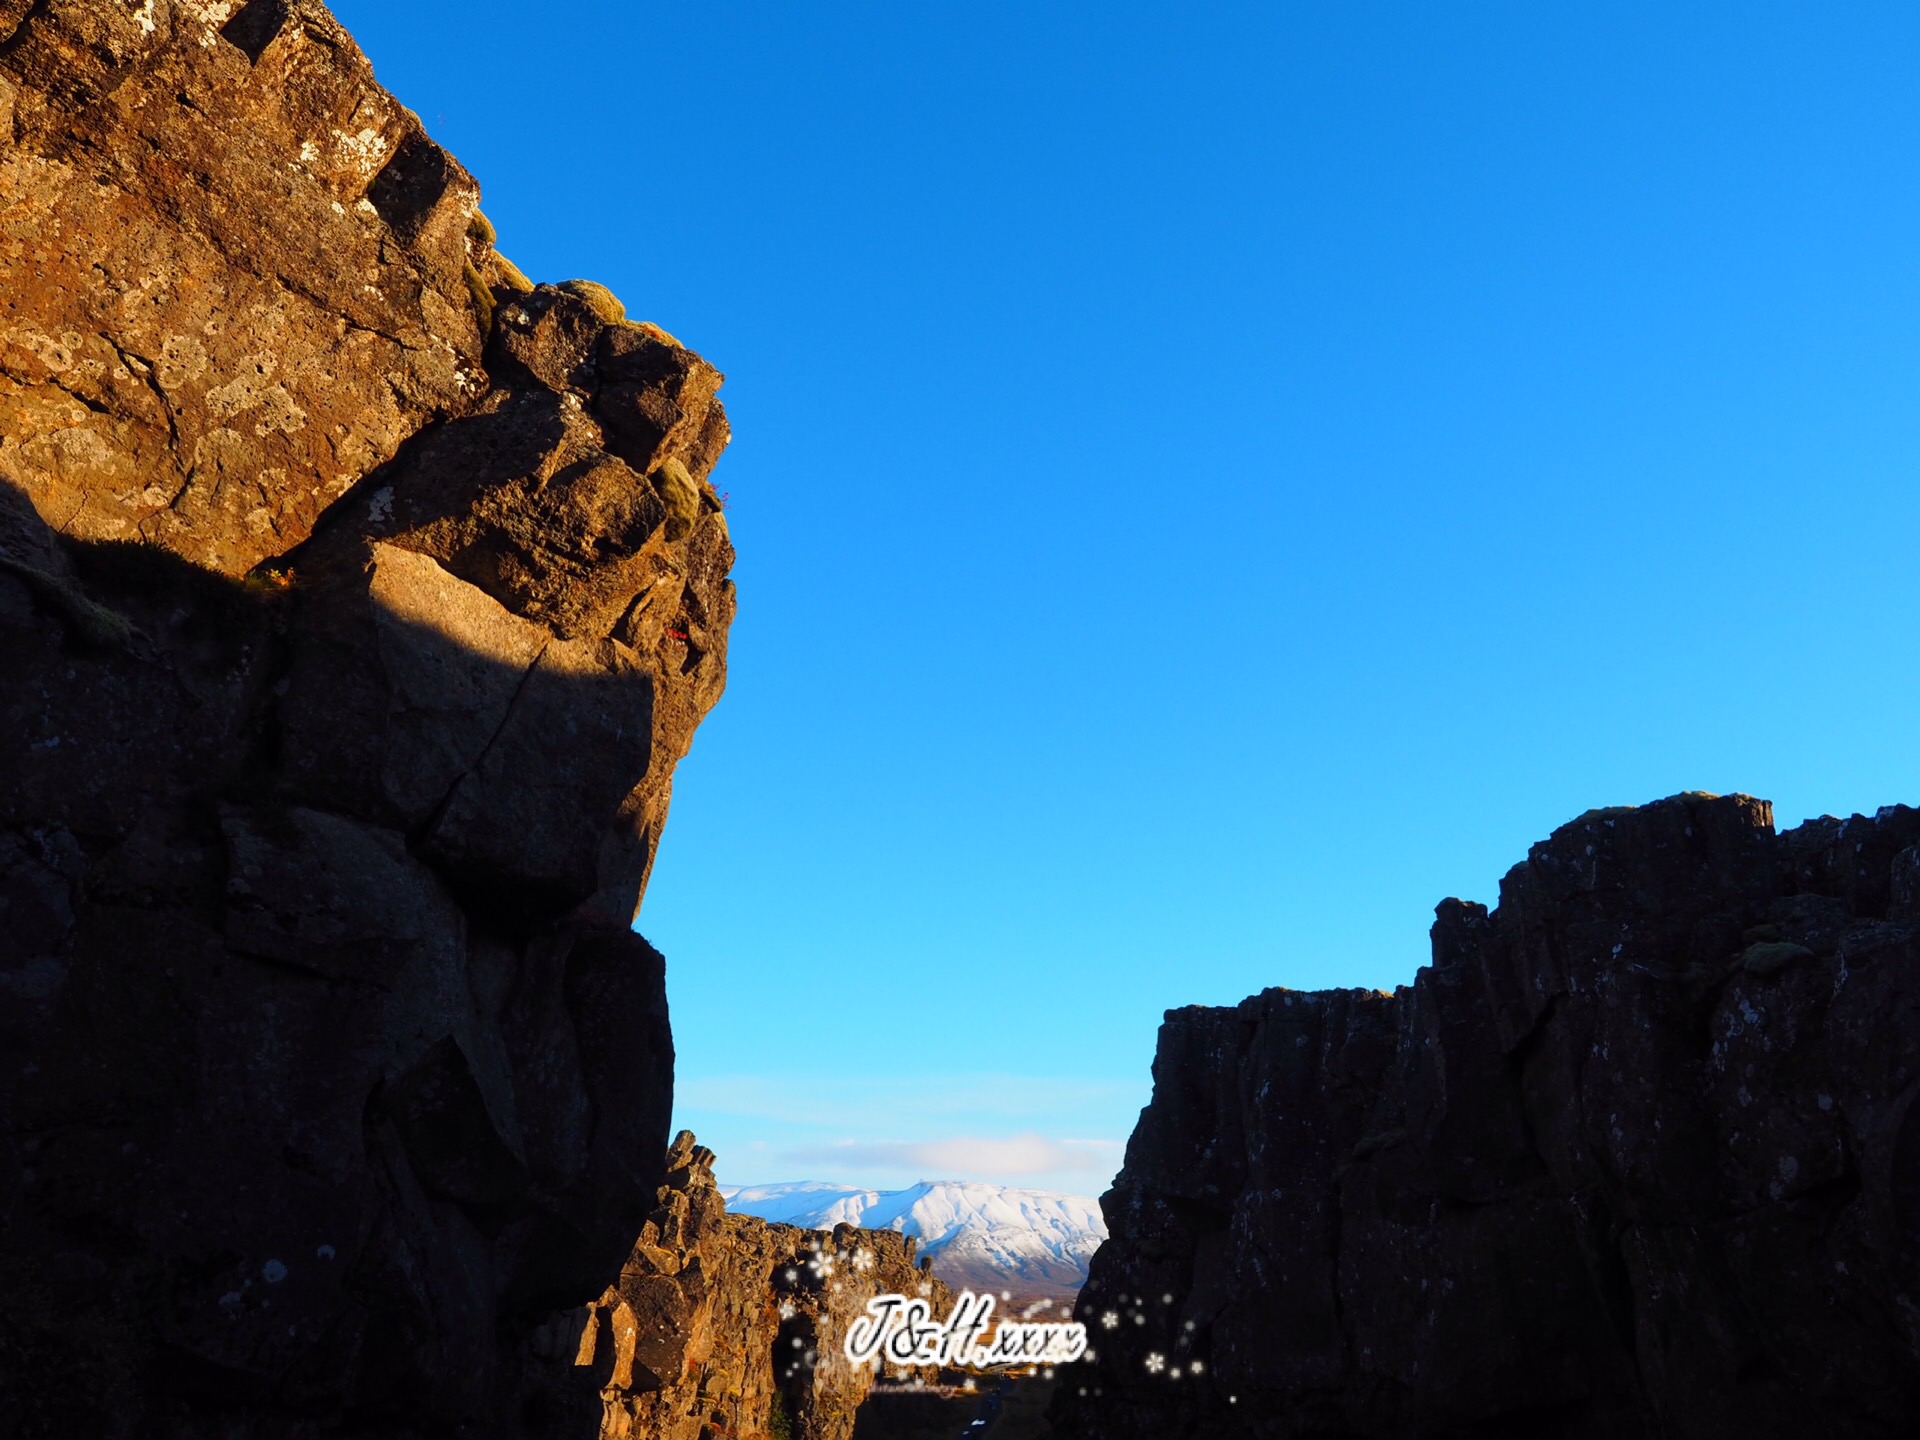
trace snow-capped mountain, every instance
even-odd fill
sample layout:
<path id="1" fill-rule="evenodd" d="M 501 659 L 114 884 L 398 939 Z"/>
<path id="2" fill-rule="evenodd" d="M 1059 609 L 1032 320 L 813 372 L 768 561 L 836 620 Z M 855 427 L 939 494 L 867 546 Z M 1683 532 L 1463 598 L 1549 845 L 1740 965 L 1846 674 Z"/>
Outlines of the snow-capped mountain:
<path id="1" fill-rule="evenodd" d="M 892 1229 L 919 1239 L 921 1254 L 929 1257 L 937 1274 L 957 1288 L 1008 1290 L 1024 1296 L 1060 1296 L 1077 1291 L 1086 1280 L 1088 1260 L 1108 1235 L 1097 1201 L 1083 1196 L 962 1181 L 922 1182 L 904 1190 L 884 1191 L 805 1181 L 720 1189 L 730 1211 L 809 1228 L 828 1229 L 840 1223 L 875 1229 Z"/>

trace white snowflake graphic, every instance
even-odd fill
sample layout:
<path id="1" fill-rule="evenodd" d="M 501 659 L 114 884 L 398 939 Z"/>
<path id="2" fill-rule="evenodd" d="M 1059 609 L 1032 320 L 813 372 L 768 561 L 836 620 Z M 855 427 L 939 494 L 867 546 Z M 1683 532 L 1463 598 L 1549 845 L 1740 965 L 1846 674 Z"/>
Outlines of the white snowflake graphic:
<path id="1" fill-rule="evenodd" d="M 1144 1364 L 1149 1373 L 1160 1374 L 1166 1367 L 1166 1361 L 1164 1356 L 1158 1352 L 1150 1352 L 1145 1358 Z"/>

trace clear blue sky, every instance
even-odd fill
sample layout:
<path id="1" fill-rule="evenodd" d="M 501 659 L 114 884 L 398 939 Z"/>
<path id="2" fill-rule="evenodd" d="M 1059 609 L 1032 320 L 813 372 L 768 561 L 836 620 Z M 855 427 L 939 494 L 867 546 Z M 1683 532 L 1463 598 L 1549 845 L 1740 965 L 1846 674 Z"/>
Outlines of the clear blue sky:
<path id="1" fill-rule="evenodd" d="M 722 367 L 737 440 L 717 473 L 740 554 L 729 689 L 686 762 L 640 928 L 668 954 L 682 1121 L 718 1150 L 723 1180 L 987 1178 L 1098 1193 L 1141 1104 L 1162 1009 L 1234 1001 L 1265 986 L 1399 985 L 1425 960 L 1432 906 L 1446 894 L 1486 900 L 1529 844 L 1583 809 L 1702 788 L 1771 797 L 1782 822 L 1920 798 L 1920 564 L 1920 9 L 1890 4 L 1138 3 L 508 4 L 336 4 L 390 86 L 479 178 L 504 251 L 536 279 L 597 278 Z"/>

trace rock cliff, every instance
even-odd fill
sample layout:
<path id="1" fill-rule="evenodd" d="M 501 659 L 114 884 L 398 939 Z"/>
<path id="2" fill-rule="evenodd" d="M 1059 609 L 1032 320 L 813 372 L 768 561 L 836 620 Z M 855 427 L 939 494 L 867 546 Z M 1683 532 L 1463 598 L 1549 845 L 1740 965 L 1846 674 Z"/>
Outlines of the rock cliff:
<path id="1" fill-rule="evenodd" d="M 629 929 L 667 811 L 671 772 L 724 683 L 732 547 L 707 475 L 728 437 L 715 369 L 592 284 L 533 287 L 495 250 L 473 180 L 374 79 L 350 38 L 314 0 L 0 0 L 0 1304 L 0 1427 L 25 1436 L 491 1436 L 593 1433 L 601 1400 L 574 1357 L 582 1309 L 607 1287 L 655 1204 L 672 1090 L 662 958 Z"/>
<path id="2" fill-rule="evenodd" d="M 1397 993 L 1267 991 L 1233 1008 L 1168 1011 L 1154 1066 L 1155 1087 L 1104 1207 L 1112 1232 L 1079 1303 L 1100 1357 L 1060 1389 L 1055 1428 L 1070 1437 L 1671 1437 L 1896 1437 L 1920 1431 L 1920 811 L 1900 807 L 1775 834 L 1765 801 L 1690 794 L 1636 809 L 1595 810 L 1557 831 L 1504 879 L 1497 910 L 1450 900 L 1439 906 L 1430 966 Z"/>
<path id="3" fill-rule="evenodd" d="M 601 1440 L 766 1440 L 783 1414 L 793 1440 L 851 1440 L 857 1410 L 876 1378 L 872 1366 L 852 1367 L 841 1350 L 848 1328 L 875 1294 L 926 1295 L 941 1318 L 951 1309 L 952 1293 L 915 1256 L 915 1241 L 896 1232 L 841 1225 L 826 1232 L 727 1213 L 711 1172 L 712 1154 L 682 1131 L 668 1155 L 667 1180 L 618 1280 L 592 1307 L 577 1359 L 595 1377 L 606 1400 Z"/>

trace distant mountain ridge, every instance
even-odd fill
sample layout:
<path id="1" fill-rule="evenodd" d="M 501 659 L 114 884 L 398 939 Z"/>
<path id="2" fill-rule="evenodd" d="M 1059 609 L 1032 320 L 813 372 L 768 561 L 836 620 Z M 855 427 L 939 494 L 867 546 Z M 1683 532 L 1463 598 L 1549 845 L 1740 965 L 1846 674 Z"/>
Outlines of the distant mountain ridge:
<path id="1" fill-rule="evenodd" d="M 889 1229 L 917 1238 L 938 1275 L 955 1287 L 1012 1291 L 1018 1295 L 1059 1297 L 1076 1292 L 1085 1281 L 1089 1259 L 1108 1235 L 1098 1202 L 1090 1197 L 964 1181 L 923 1181 L 905 1189 L 888 1191 L 812 1181 L 720 1188 L 729 1210 L 798 1226 L 827 1230 L 840 1223 L 875 1229 Z"/>

